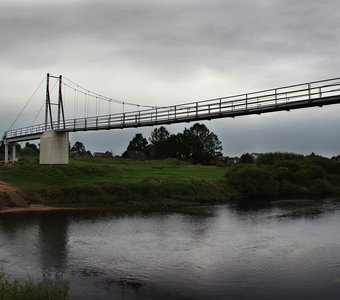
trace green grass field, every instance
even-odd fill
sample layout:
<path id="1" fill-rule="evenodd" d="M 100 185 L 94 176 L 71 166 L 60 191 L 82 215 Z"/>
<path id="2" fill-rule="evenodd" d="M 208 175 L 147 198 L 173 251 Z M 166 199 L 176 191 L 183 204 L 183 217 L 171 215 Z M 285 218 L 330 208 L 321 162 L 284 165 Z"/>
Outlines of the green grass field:
<path id="1" fill-rule="evenodd" d="M 225 172 L 225 168 L 210 166 L 198 166 L 171 160 L 157 161 L 132 161 L 121 159 L 111 159 L 107 160 L 101 159 L 77 160 L 70 160 L 70 164 L 62 166 L 52 165 L 39 165 L 36 158 L 24 158 L 17 166 L 0 166 L 0 180 L 5 181 L 15 186 L 29 190 L 36 190 L 57 187 L 86 186 L 95 184 L 124 183 L 134 183 L 149 180 L 172 182 L 195 181 L 195 180 L 216 181 L 223 179 Z"/>
<path id="2" fill-rule="evenodd" d="M 230 167 L 224 167 L 193 165 L 175 160 L 151 161 L 135 161 L 118 158 L 112 159 L 96 159 L 92 158 L 77 160 L 71 160 L 69 165 L 39 165 L 38 158 L 25 157 L 15 166 L 0 166 L 0 181 L 4 181 L 20 189 L 20 193 L 27 202 L 76 207 L 101 207 L 137 209 L 164 209 L 185 206 L 224 203 L 231 200 L 246 199 L 320 198 L 340 195 L 340 165 L 337 161 L 312 154 L 308 156 L 299 155 L 291 153 L 266 153 L 252 163 L 240 163 Z M 2 195 L 3 203 L 7 199 L 6 195 Z"/>
<path id="3" fill-rule="evenodd" d="M 69 165 L 38 165 L 38 158 L 28 158 L 24 157 L 16 166 L 0 166 L 0 181 L 4 181 L 20 189 L 20 193 L 28 203 L 40 203 L 49 205 L 79 207 L 103 207 L 135 209 L 165 209 L 177 207 L 222 202 L 229 196 L 225 189 L 225 176 L 226 168 L 221 167 L 193 165 L 173 160 L 155 161 L 133 161 L 122 159 L 95 159 L 71 160 Z"/>

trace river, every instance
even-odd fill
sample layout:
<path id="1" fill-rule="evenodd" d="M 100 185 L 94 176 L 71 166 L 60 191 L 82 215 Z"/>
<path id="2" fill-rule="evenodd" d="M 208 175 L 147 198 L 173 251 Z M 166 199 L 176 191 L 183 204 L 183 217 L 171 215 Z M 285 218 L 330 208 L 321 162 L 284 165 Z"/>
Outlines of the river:
<path id="1" fill-rule="evenodd" d="M 330 200 L 319 203 L 308 201 L 280 201 L 273 203 L 250 205 L 229 205 L 193 208 L 175 212 L 119 213 L 59 212 L 0 215 L 0 266 L 14 278 L 26 278 L 28 274 L 35 280 L 48 279 L 70 281 L 70 299 L 340 299 L 340 202 Z"/>

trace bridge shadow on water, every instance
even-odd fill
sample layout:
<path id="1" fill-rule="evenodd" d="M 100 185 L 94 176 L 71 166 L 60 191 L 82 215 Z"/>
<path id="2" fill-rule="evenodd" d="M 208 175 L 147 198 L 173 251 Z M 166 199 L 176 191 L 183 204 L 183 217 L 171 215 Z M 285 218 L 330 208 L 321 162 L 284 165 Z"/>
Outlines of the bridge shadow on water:
<path id="1" fill-rule="evenodd" d="M 41 264 L 43 275 L 45 277 L 60 277 L 65 271 L 67 266 L 68 244 L 69 216 L 68 215 L 57 213 L 59 214 L 55 214 L 41 215 L 39 219 L 39 245 Z"/>

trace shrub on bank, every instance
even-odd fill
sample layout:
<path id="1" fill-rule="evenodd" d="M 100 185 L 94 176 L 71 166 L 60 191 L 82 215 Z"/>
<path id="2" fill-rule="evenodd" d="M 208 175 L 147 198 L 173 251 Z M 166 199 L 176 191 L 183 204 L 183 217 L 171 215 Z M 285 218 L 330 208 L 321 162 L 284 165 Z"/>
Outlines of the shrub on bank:
<path id="1" fill-rule="evenodd" d="M 146 209 L 165 209 L 185 206 L 222 203 L 234 196 L 231 191 L 227 190 L 224 182 L 211 182 L 202 180 L 177 182 L 146 179 L 138 182 L 122 183 L 105 183 L 83 187 L 67 187 L 59 189 L 59 193 L 52 189 L 50 196 L 47 190 L 43 191 L 44 197 L 43 203 L 49 205 L 56 205 L 78 207 L 114 208 L 131 209 L 137 208 Z"/>
<path id="2" fill-rule="evenodd" d="M 11 279 L 6 273 L 0 270 L 0 299 L 17 300 L 65 300 L 69 299 L 68 294 L 69 288 L 68 283 L 64 281 L 63 283 L 59 284 L 47 281 L 44 281 L 36 283 L 29 278 L 25 280 L 20 282 L 16 280 Z"/>
<path id="3" fill-rule="evenodd" d="M 340 187 L 340 166 L 339 162 L 313 154 L 306 156 L 290 153 L 267 153 L 262 155 L 256 160 L 255 164 L 242 164 L 234 165 L 226 175 L 229 186 L 234 188 L 245 197 L 307 197 L 321 197 L 333 195 L 339 195 Z"/>
<path id="4" fill-rule="evenodd" d="M 228 181 L 231 186 L 242 193 L 245 197 L 267 197 L 275 195 L 277 191 L 277 184 L 274 179 L 273 175 L 267 168 L 259 167 L 255 165 L 246 164 L 235 167 L 228 173 L 229 179 Z"/>

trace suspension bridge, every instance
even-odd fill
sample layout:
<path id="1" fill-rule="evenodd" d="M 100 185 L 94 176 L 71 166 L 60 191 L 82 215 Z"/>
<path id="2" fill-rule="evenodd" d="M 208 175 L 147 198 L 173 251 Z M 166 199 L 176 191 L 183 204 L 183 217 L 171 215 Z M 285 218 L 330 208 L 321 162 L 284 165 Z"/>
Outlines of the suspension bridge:
<path id="1" fill-rule="evenodd" d="M 155 106 L 139 104 L 127 101 L 119 100 L 104 96 L 84 88 L 64 77 L 47 74 L 46 79 L 45 100 L 38 113 L 44 108 L 44 122 L 14 129 L 10 129 L 5 132 L 2 139 L 5 145 L 5 163 L 9 163 L 9 147 L 12 146 L 12 160 L 16 160 L 15 144 L 19 142 L 40 139 L 40 164 L 64 164 L 68 163 L 69 132 L 119 129 L 163 125 L 185 122 L 208 120 L 219 118 L 236 117 L 245 115 L 258 114 L 320 106 L 340 103 L 340 78 L 334 78 L 264 90 L 260 91 L 224 97 L 167 106 Z M 67 117 L 65 106 L 65 99 L 66 90 L 71 90 L 74 94 L 73 117 Z M 51 91 L 58 82 L 57 101 L 51 99 Z M 105 113 L 101 113 L 99 107 L 104 100 L 108 105 Z M 110 113 L 113 105 L 121 105 L 121 112 Z M 83 107 L 79 108 L 79 94 L 84 98 Z M 84 111 L 82 116 L 78 116 L 78 110 Z M 51 80 L 56 82 L 51 89 Z M 94 104 L 95 112 L 89 109 Z"/>

